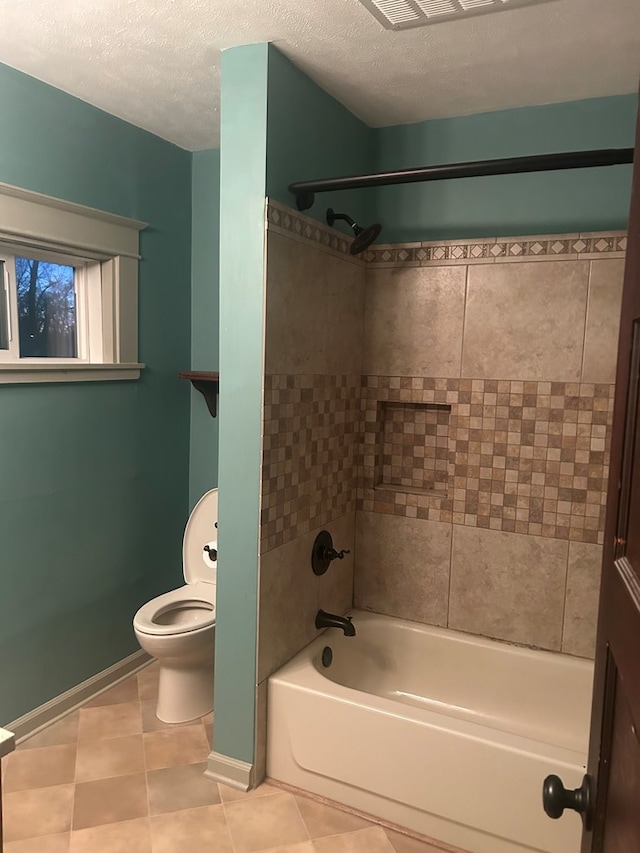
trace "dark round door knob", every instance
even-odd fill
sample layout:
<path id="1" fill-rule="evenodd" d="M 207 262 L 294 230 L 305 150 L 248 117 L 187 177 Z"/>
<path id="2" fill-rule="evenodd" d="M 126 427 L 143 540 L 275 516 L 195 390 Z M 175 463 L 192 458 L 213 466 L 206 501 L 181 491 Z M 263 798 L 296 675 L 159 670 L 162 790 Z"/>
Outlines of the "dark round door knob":
<path id="1" fill-rule="evenodd" d="M 562 781 L 557 775 L 549 775 L 543 782 L 543 806 L 546 813 L 550 818 L 557 819 L 561 817 L 565 809 L 570 809 L 580 813 L 586 829 L 590 818 L 592 799 L 592 793 L 591 778 L 585 774 L 581 787 L 574 790 L 567 790 L 564 786 Z"/>

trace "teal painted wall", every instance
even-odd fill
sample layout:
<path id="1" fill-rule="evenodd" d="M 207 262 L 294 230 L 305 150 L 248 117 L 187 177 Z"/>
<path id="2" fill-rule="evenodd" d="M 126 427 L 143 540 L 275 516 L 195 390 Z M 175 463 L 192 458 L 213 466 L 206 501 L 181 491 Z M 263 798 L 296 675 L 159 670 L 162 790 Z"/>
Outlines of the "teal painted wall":
<path id="1" fill-rule="evenodd" d="M 0 122 L 0 181 L 150 222 L 141 235 L 139 357 L 147 366 L 140 381 L 42 385 L 0 386 L 0 541 L 2 549 L 0 576 L 0 724 L 14 719 L 138 649 L 130 622 L 137 608 L 151 597 L 176 586 L 181 580 L 181 536 L 188 509 L 189 390 L 175 375 L 189 363 L 190 290 L 191 154 L 20 73 L 0 65 L 0 112 L 11 119 Z"/>
<path id="2" fill-rule="evenodd" d="M 258 44 L 223 51 L 221 69 L 220 247 L 220 362 L 221 384 L 219 426 L 220 447 L 219 468 L 219 544 L 220 566 L 217 583 L 214 751 L 249 763 L 253 762 L 257 618 L 258 565 L 262 412 L 264 267 L 264 236 L 266 173 L 268 45 Z"/>
<path id="3" fill-rule="evenodd" d="M 604 168 L 464 179 L 380 188 L 375 191 L 375 216 L 385 227 L 380 241 L 386 242 L 617 229 L 626 227 L 630 199 L 631 165 Z M 600 148 L 633 147 L 638 96 L 621 96 L 523 108 L 372 130 L 376 172 L 426 165 Z"/>
<path id="4" fill-rule="evenodd" d="M 214 751 L 249 763 L 253 761 L 258 571 L 258 553 L 262 415 L 264 260 L 264 193 L 292 206 L 288 183 L 302 178 L 358 170 L 362 162 L 371 166 L 370 130 L 292 65 L 273 45 L 259 44 L 223 51 L 222 68 L 220 223 L 220 370 L 221 374 L 219 483 L 220 493 L 220 566 L 217 595 Z M 326 199 L 309 212 L 323 221 L 327 204 L 344 205 L 354 218 L 366 216 L 364 193 Z"/>
<path id="5" fill-rule="evenodd" d="M 271 197 L 295 209 L 295 198 L 288 190 L 289 184 L 297 181 L 367 172 L 374 169 L 373 132 L 360 120 L 312 81 L 276 49 L 270 50 L 267 156 L 267 193 Z M 329 206 L 340 212 L 346 212 L 361 224 L 372 220 L 373 193 L 365 191 L 319 193 L 313 207 L 304 212 L 326 224 L 326 211 Z M 342 222 L 338 227 L 348 233 L 349 229 Z"/>
<path id="6" fill-rule="evenodd" d="M 220 183 L 220 153 L 218 149 L 196 152 L 192 156 L 192 255 L 191 348 L 191 366 L 193 370 L 216 371 L 219 366 L 219 223 Z M 190 507 L 194 506 L 198 499 L 208 490 L 216 486 L 218 478 L 218 420 L 211 417 L 201 394 L 192 389 L 191 394 L 190 465 L 189 483 Z"/>

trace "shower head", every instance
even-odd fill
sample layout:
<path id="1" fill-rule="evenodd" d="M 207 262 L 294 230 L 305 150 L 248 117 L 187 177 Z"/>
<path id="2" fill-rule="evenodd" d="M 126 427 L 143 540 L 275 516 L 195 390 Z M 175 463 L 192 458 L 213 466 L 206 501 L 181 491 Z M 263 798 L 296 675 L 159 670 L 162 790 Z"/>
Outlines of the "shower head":
<path id="1" fill-rule="evenodd" d="M 357 255 L 364 251 L 380 234 L 382 227 L 379 223 L 375 223 L 365 228 L 360 227 L 351 217 L 343 213 L 335 213 L 332 208 L 328 208 L 326 215 L 327 223 L 333 227 L 335 220 L 342 220 L 346 222 L 352 230 L 355 236 L 350 248 L 350 254 Z"/>

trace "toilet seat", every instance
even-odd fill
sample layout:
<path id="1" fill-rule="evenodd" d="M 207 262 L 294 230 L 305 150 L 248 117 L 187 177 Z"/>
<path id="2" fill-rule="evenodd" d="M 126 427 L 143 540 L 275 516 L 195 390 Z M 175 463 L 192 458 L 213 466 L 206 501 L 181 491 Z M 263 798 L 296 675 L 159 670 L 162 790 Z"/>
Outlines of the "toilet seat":
<path id="1" fill-rule="evenodd" d="M 215 584 L 201 583 L 187 583 L 179 588 L 156 597 L 140 608 L 134 619 L 134 628 L 141 633 L 156 636 L 186 634 L 215 625 Z"/>

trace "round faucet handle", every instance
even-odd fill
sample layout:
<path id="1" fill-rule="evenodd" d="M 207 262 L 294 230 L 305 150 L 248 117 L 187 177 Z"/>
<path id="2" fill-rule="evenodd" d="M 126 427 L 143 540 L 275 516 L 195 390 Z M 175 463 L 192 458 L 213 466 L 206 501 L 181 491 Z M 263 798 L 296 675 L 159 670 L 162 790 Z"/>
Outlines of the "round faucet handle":
<path id="1" fill-rule="evenodd" d="M 329 548 L 325 550 L 325 555 L 328 560 L 340 559 L 340 560 L 344 559 L 345 555 L 350 553 L 350 550 L 343 549 L 339 552 L 333 548 Z"/>
<path id="2" fill-rule="evenodd" d="M 331 534 L 326 530 L 322 530 L 317 535 L 313 545 L 311 557 L 311 564 L 313 572 L 317 575 L 322 575 L 327 571 L 332 561 L 337 559 L 342 560 L 351 551 L 343 549 L 338 552 L 333 546 L 333 542 Z"/>

